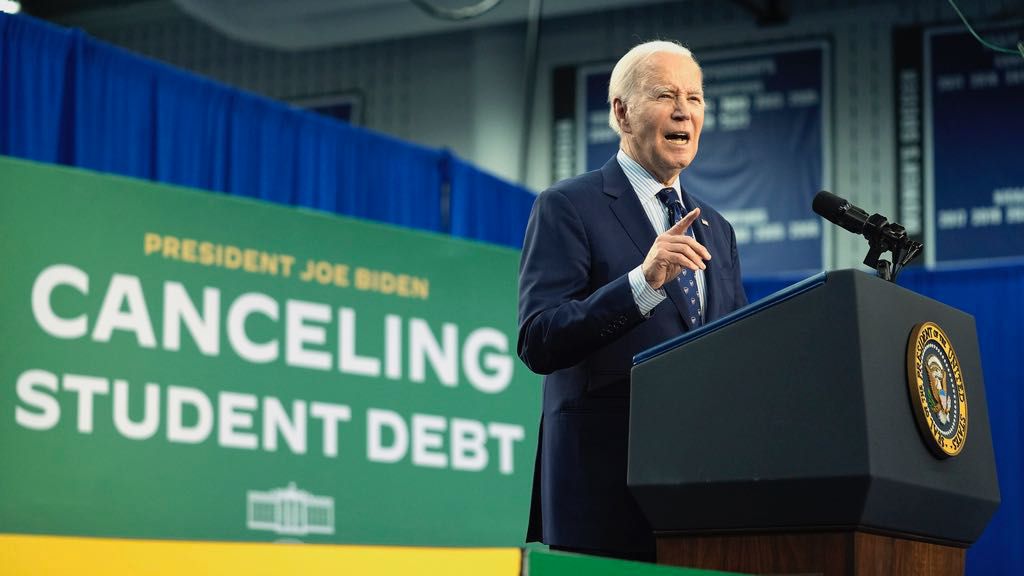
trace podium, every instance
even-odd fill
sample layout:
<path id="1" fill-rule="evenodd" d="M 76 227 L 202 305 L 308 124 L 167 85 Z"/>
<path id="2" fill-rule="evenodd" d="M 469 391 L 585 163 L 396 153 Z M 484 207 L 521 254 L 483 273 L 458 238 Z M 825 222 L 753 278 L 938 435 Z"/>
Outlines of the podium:
<path id="1" fill-rule="evenodd" d="M 630 488 L 656 534 L 658 563 L 750 573 L 848 575 L 873 574 L 963 574 L 965 550 L 979 537 L 1000 502 L 975 325 L 972 316 L 862 272 L 846 270 L 816 276 L 719 320 L 638 355 L 632 371 L 628 479 Z M 924 350 L 938 359 L 920 359 L 924 335 L 911 342 L 911 332 L 927 321 L 939 327 L 952 353 L 945 359 L 933 340 Z M 928 427 L 928 418 L 939 418 L 938 428 L 964 427 L 956 455 L 945 454 Z M 945 362 L 931 383 L 927 374 Z M 946 376 L 946 389 L 930 388 Z M 912 384 L 918 374 L 927 390 Z M 956 388 L 954 373 L 961 375 L 962 388 Z"/>

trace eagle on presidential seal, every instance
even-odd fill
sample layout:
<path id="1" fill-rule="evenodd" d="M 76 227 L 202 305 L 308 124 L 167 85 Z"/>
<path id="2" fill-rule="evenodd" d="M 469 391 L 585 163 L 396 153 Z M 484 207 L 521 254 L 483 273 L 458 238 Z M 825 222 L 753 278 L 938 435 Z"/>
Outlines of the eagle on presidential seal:
<path id="1" fill-rule="evenodd" d="M 942 424 L 944 425 L 949 423 L 949 415 L 951 407 L 951 397 L 948 392 L 946 381 L 946 371 L 938 357 L 934 355 L 929 355 L 926 361 L 926 367 L 929 383 L 929 388 L 933 401 L 930 407 L 931 411 L 935 413 Z"/>

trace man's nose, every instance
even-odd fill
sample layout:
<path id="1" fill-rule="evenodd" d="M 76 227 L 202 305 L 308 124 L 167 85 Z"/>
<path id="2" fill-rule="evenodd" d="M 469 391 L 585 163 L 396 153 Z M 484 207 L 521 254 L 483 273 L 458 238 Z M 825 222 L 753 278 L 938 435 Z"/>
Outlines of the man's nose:
<path id="1" fill-rule="evenodd" d="M 689 119 L 691 112 L 689 108 L 688 104 L 686 100 L 677 100 L 676 105 L 674 108 L 672 118 L 675 120 L 685 120 Z"/>

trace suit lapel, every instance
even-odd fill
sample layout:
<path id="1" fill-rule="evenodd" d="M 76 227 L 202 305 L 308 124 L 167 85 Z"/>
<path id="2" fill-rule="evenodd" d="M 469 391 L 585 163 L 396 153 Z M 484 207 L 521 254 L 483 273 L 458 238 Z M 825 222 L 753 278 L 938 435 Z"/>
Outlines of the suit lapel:
<path id="1" fill-rule="evenodd" d="M 604 193 L 613 198 L 609 205 L 613 213 L 643 257 L 647 255 L 657 236 L 636 194 L 618 163 L 614 155 L 602 168 Z M 683 292 L 676 281 L 670 281 L 663 287 L 689 330 L 693 328 L 688 315 Z"/>
<path id="2" fill-rule="evenodd" d="M 655 232 L 650 223 L 636 194 L 614 156 L 602 167 L 604 193 L 612 198 L 609 205 L 613 213 L 640 253 L 645 257 L 656 237 Z"/>

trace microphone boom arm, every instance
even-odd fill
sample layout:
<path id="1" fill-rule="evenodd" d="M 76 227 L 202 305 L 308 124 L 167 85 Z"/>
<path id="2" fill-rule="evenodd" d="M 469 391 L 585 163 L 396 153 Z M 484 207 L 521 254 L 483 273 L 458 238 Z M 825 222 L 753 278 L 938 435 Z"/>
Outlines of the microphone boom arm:
<path id="1" fill-rule="evenodd" d="M 876 213 L 868 218 L 863 230 L 863 236 L 869 240 L 869 250 L 863 263 L 875 270 L 878 276 L 884 280 L 895 282 L 896 278 L 905 265 L 918 255 L 923 248 L 922 244 L 909 238 L 903 226 L 895 223 L 888 223 L 886 218 Z M 880 259 L 883 252 L 892 252 L 893 258 L 892 262 Z"/>

